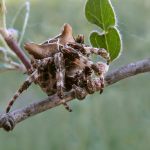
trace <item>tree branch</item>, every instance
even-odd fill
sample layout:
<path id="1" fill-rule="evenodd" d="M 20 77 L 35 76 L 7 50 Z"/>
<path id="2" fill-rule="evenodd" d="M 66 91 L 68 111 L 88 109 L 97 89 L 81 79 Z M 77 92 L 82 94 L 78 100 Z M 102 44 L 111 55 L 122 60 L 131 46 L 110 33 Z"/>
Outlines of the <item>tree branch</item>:
<path id="1" fill-rule="evenodd" d="M 49 109 L 57 106 L 61 104 L 62 103 L 59 99 L 56 94 L 55 94 L 43 100 L 34 103 L 19 109 L 6 114 L 0 115 L 0 127 L 7 131 L 12 131 L 15 126 L 18 123 L 30 117 L 40 113 Z M 149 59 L 134 63 L 129 64 L 123 67 L 117 69 L 105 75 L 105 87 L 115 83 L 121 80 L 141 73 L 150 72 L 150 57 Z M 72 100 L 75 98 L 75 94 L 74 90 L 70 90 L 72 91 L 65 93 L 64 98 L 66 101 L 67 102 Z"/>
<path id="2" fill-rule="evenodd" d="M 106 74 L 105 77 L 105 87 L 115 83 L 121 80 L 129 77 L 132 76 L 136 75 L 141 73 L 150 72 L 150 58 L 148 59 L 134 63 L 132 63 L 117 69 L 111 72 Z"/>
<path id="3" fill-rule="evenodd" d="M 9 47 L 15 52 L 18 57 L 22 62 L 25 66 L 27 70 L 31 68 L 30 60 L 28 58 L 22 50 L 18 44 L 15 40 L 11 33 L 10 34 L 6 39 L 5 37 L 5 40 L 6 42 Z"/>

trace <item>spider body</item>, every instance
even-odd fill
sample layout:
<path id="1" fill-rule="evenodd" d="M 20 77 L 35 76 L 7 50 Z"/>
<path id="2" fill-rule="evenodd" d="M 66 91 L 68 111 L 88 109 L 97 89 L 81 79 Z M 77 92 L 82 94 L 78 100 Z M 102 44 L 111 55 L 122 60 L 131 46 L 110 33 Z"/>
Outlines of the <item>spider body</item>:
<path id="1" fill-rule="evenodd" d="M 49 39 L 41 44 L 29 43 L 25 43 L 24 46 L 27 51 L 31 56 L 31 69 L 29 69 L 27 73 L 29 77 L 26 80 L 15 94 L 11 100 L 5 112 L 9 112 L 10 108 L 19 95 L 30 86 L 32 82 L 36 84 L 39 84 L 42 89 L 48 96 L 52 95 L 56 93 L 60 99 L 67 110 L 71 112 L 72 111 L 67 105 L 63 97 L 63 93 L 69 91 L 73 88 L 75 90 L 76 98 L 80 100 L 84 99 L 87 93 L 91 94 L 98 90 L 102 93 L 104 86 L 104 79 L 103 74 L 108 71 L 110 60 L 109 54 L 106 50 L 98 48 L 89 47 L 88 45 L 84 44 L 84 36 L 79 34 L 76 40 L 73 36 L 71 25 L 65 23 L 61 30 L 61 34 L 51 39 Z M 91 61 L 90 56 L 91 52 L 93 54 L 101 55 L 106 58 L 108 64 L 102 63 L 104 62 L 99 62 L 95 64 Z M 92 79 L 92 75 L 93 71 L 99 78 Z"/>

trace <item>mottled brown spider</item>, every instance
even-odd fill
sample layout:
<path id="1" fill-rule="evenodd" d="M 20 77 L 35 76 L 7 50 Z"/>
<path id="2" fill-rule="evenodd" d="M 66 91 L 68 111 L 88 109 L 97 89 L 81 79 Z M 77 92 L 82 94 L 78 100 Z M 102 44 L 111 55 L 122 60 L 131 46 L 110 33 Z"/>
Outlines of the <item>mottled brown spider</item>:
<path id="1" fill-rule="evenodd" d="M 63 97 L 63 93 L 69 91 L 73 88 L 75 90 L 76 98 L 80 100 L 84 99 L 87 93 L 91 94 L 100 89 L 100 93 L 104 92 L 103 91 L 104 85 L 104 74 L 108 71 L 110 60 L 109 53 L 105 49 L 89 47 L 88 45 L 84 44 L 84 36 L 79 34 L 76 40 L 73 36 L 72 27 L 67 23 L 62 27 L 60 35 L 53 38 L 47 40 L 41 44 L 29 43 L 24 43 L 24 47 L 31 56 L 31 69 L 29 69 L 27 73 L 29 76 L 19 89 L 11 100 L 6 110 L 7 114 L 9 112 L 10 108 L 19 95 L 30 86 L 32 82 L 36 84 L 39 84 L 42 89 L 48 96 L 52 95 L 56 93 L 60 99 L 67 110 L 71 112 L 72 111 L 67 105 Z M 96 64 L 93 63 L 90 58 L 90 54 L 94 54 L 103 56 L 107 60 L 107 64 L 100 62 Z M 99 78 L 92 79 L 92 75 L 93 71 Z"/>

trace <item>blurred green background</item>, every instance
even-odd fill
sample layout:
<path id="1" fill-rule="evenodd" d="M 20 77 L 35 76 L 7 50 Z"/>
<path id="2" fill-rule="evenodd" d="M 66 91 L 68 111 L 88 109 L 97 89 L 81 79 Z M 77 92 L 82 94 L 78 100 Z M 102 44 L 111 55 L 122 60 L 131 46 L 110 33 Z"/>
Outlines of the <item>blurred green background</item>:
<path id="1" fill-rule="evenodd" d="M 128 78 L 106 88 L 103 94 L 96 93 L 88 97 L 82 101 L 74 100 L 68 103 L 73 112 L 69 114 L 62 105 L 30 118 L 18 124 L 12 132 L 6 132 L 2 129 L 0 129 L 0 150 L 55 150 L 142 150 L 150 150 L 150 89 L 149 91 L 150 83 L 150 73 L 140 74 L 140 75 Z M 26 42 L 31 42 L 40 43 L 49 38 L 58 35 L 62 26 L 65 22 L 69 23 L 73 29 L 75 38 L 79 34 L 84 34 L 86 38 L 85 41 L 89 44 L 88 36 L 92 30 L 100 30 L 94 25 L 87 22 L 84 13 L 85 0 L 30 0 L 31 7 L 30 10 L 30 16 L 26 32 L 22 44 Z M 111 0 L 111 1 L 116 13 L 118 21 L 118 28 L 122 34 L 123 44 L 123 50 L 121 56 L 111 64 L 109 72 L 110 71 L 130 63 L 146 59 L 150 57 L 150 0 Z M 0 114 L 4 113 L 10 99 L 23 82 L 28 76 L 18 72 L 12 71 L 0 75 Z M 11 110 L 17 109 L 29 104 L 47 97 L 45 93 L 37 85 L 32 85 L 16 101 Z M 9 28 L 14 17 L 18 9 L 26 0 L 6 0 L 6 4 L 8 12 L 6 16 L 7 22 L 7 28 Z M 15 29 L 21 31 L 23 24 L 25 13 L 25 8 L 20 14 L 14 26 Z M 99 61 L 102 59 L 97 56 L 93 57 L 94 61 Z"/>

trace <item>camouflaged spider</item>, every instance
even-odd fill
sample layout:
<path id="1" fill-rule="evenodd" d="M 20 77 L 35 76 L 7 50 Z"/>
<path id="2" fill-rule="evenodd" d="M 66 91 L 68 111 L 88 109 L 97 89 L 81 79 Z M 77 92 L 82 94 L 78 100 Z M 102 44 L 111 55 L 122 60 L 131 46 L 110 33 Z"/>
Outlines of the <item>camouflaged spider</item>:
<path id="1" fill-rule="evenodd" d="M 36 84 L 39 84 L 42 89 L 48 96 L 52 95 L 56 93 L 62 102 L 62 103 L 68 111 L 72 111 L 67 105 L 63 97 L 63 93 L 69 91 L 73 88 L 75 90 L 76 98 L 80 100 L 84 99 L 86 95 L 86 90 L 90 95 L 99 89 L 101 94 L 103 92 L 104 84 L 104 78 L 103 74 L 107 72 L 109 67 L 110 60 L 109 53 L 104 49 L 98 48 L 88 47 L 88 45 L 84 44 L 84 36 L 79 34 L 76 40 L 73 36 L 72 27 L 67 23 L 63 25 L 63 26 L 59 35 L 53 38 L 49 39 L 41 44 L 29 43 L 24 43 L 24 47 L 31 56 L 31 68 L 27 72 L 29 76 L 19 89 L 11 100 L 5 112 L 9 112 L 10 108 L 19 95 L 30 86 L 32 82 Z M 104 62 L 99 62 L 95 65 L 90 59 L 90 54 L 95 54 L 100 55 L 106 58 L 108 64 L 102 63 Z M 91 75 L 92 75 L 93 71 L 99 78 L 92 79 Z"/>

